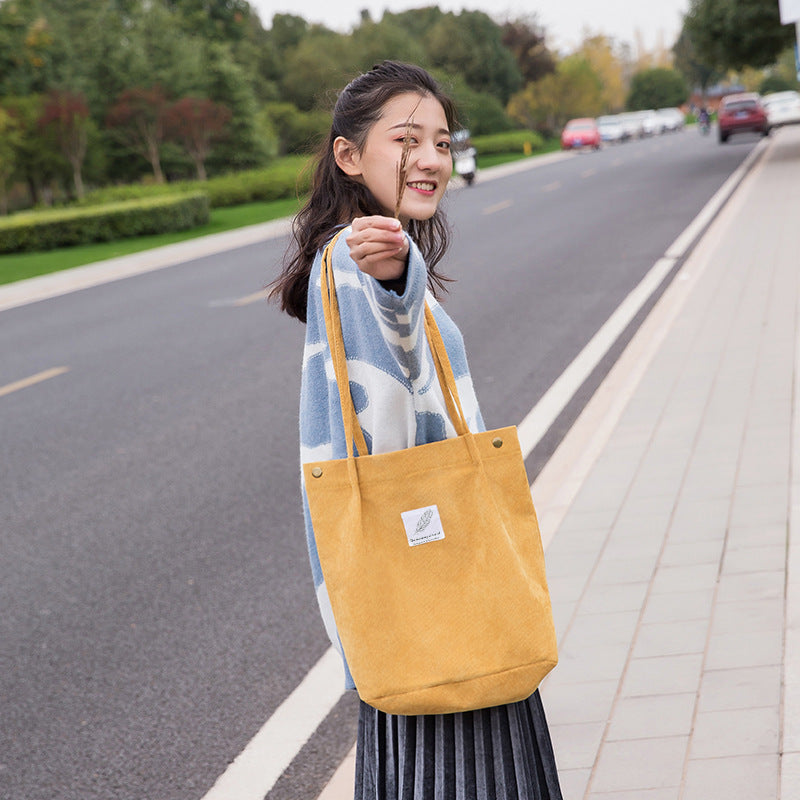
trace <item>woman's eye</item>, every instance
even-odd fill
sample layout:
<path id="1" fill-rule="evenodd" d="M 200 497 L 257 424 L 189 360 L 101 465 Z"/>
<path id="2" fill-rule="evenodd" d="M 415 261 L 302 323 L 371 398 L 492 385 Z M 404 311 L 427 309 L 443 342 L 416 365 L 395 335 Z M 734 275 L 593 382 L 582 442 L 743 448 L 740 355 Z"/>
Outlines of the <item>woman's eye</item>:
<path id="1" fill-rule="evenodd" d="M 443 141 L 439 143 L 440 147 L 446 150 L 450 150 L 451 148 L 451 143 L 448 141 Z"/>
<path id="2" fill-rule="evenodd" d="M 395 141 L 405 144 L 407 140 L 409 144 L 415 144 L 417 143 L 417 139 L 415 137 L 411 136 L 407 137 L 403 136 L 404 137 L 400 137 Z"/>

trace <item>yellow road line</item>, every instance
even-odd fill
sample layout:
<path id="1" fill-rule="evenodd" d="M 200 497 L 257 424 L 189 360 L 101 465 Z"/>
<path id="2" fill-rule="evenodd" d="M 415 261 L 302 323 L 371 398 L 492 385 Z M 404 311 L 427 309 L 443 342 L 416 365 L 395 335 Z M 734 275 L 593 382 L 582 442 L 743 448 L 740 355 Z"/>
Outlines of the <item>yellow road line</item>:
<path id="1" fill-rule="evenodd" d="M 489 215 L 500 211 L 510 207 L 514 204 L 511 200 L 506 200 L 487 207 L 483 209 L 482 214 L 485 215 Z"/>
<path id="2" fill-rule="evenodd" d="M 259 291 L 236 300 L 231 304 L 236 307 L 242 307 L 257 302 L 263 301 L 267 299 L 267 290 L 261 290 Z"/>
<path id="3" fill-rule="evenodd" d="M 14 392 L 31 386 L 62 374 L 69 371 L 69 367 L 64 366 L 60 367 L 56 367 L 46 370 L 24 379 L 0 387 L 0 397 L 10 394 Z"/>

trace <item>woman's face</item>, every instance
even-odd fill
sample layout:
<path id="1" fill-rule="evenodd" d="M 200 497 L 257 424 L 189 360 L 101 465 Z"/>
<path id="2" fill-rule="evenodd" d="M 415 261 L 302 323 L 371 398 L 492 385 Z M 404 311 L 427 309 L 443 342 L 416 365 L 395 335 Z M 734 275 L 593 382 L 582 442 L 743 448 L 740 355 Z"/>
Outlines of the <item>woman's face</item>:
<path id="1" fill-rule="evenodd" d="M 397 193 L 397 175 L 408 124 L 411 119 L 410 146 L 406 163 L 405 186 L 398 216 L 405 227 L 410 219 L 425 220 L 433 216 L 444 193 L 452 171 L 452 160 L 450 150 L 450 133 L 443 107 L 435 98 L 414 93 L 403 93 L 386 102 L 380 117 L 370 130 L 362 151 L 352 153 L 353 170 L 345 170 L 352 176 L 359 176 L 377 199 L 388 216 L 394 215 Z"/>

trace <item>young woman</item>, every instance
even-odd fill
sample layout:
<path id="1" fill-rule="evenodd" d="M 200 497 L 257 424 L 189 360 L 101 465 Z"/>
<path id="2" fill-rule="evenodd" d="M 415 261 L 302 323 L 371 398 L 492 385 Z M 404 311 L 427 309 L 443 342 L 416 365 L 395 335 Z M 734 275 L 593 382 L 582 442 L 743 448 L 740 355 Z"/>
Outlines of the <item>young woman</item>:
<path id="1" fill-rule="evenodd" d="M 301 459 L 302 463 L 347 457 L 338 393 L 330 360 L 320 296 L 321 251 L 337 231 L 344 229 L 334 248 L 332 260 L 354 404 L 370 453 L 389 452 L 454 436 L 422 325 L 426 300 L 442 333 L 470 430 L 484 430 L 459 331 L 435 299 L 445 280 L 436 268 L 448 245 L 448 231 L 439 206 L 451 174 L 450 133 L 455 127 L 455 108 L 432 77 L 420 67 L 385 61 L 346 86 L 336 102 L 332 125 L 315 173 L 310 199 L 294 221 L 294 250 L 271 291 L 286 312 L 307 323 L 300 406 Z M 562 799 L 547 725 L 538 692 L 523 702 L 470 712 L 430 716 L 391 716 L 361 702 L 358 734 L 355 800 L 558 800 Z M 331 641 L 342 652 L 320 565 L 304 491 L 305 520 L 312 570 L 320 608 Z M 405 149 L 406 161 L 398 206 L 398 169 Z M 348 688 L 355 688 L 345 664 Z"/>

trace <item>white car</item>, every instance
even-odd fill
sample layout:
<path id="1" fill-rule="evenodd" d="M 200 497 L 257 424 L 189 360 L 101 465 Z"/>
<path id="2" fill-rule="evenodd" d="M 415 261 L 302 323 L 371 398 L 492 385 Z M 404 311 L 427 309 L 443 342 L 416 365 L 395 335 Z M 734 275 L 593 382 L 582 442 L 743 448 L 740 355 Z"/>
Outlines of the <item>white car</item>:
<path id="1" fill-rule="evenodd" d="M 800 94 L 796 91 L 784 91 L 766 95 L 761 98 L 761 102 L 767 114 L 768 129 L 772 130 L 774 128 L 789 124 L 800 124 Z"/>
<path id="2" fill-rule="evenodd" d="M 625 128 L 622 120 L 619 115 L 606 115 L 597 118 L 597 125 L 603 142 L 616 143 L 624 141 L 630 138 L 630 134 Z"/>
<path id="3" fill-rule="evenodd" d="M 635 113 L 639 115 L 642 122 L 643 136 L 653 136 L 662 134 L 665 129 L 664 122 L 653 109 L 641 111 Z"/>
<path id="4" fill-rule="evenodd" d="M 656 111 L 656 113 L 663 123 L 665 131 L 674 132 L 682 130 L 685 124 L 685 118 L 683 112 L 677 108 L 661 108 Z"/>
<path id="5" fill-rule="evenodd" d="M 642 124 L 642 120 L 637 112 L 625 112 L 618 115 L 621 120 L 626 137 L 630 139 L 636 139 L 641 138 L 644 134 Z"/>

